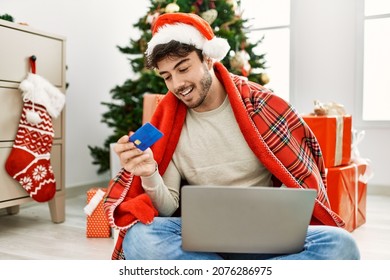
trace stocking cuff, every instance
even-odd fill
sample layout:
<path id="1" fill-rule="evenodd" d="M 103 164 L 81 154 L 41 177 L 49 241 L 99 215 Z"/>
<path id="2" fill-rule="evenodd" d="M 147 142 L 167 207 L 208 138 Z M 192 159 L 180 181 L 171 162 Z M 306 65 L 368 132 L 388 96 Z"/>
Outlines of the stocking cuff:
<path id="1" fill-rule="evenodd" d="M 26 79 L 22 81 L 19 87 L 22 92 L 23 100 L 24 102 L 29 101 L 44 106 L 52 118 L 57 118 L 61 112 L 64 106 L 65 102 L 65 96 L 58 88 L 54 86 L 45 79 L 37 74 L 29 73 Z"/>

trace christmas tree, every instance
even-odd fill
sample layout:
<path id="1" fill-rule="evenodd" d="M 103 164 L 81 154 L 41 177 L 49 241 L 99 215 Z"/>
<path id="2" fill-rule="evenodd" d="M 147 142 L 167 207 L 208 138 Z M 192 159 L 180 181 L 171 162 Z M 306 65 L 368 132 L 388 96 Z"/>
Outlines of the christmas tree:
<path id="1" fill-rule="evenodd" d="M 102 116 L 102 122 L 113 128 L 113 133 L 105 141 L 103 147 L 88 147 L 93 158 L 93 164 L 99 165 L 98 175 L 109 170 L 109 146 L 130 131 L 134 131 L 142 125 L 142 102 L 144 93 L 166 93 L 167 89 L 163 80 L 155 71 L 146 69 L 144 65 L 144 54 L 148 42 L 151 38 L 151 28 L 156 18 L 161 14 L 171 12 L 187 12 L 196 13 L 209 22 L 213 28 L 216 36 L 226 38 L 231 48 L 230 53 L 221 61 L 230 72 L 248 77 L 248 79 L 263 85 L 267 83 L 267 77 L 263 70 L 265 66 L 264 54 L 254 54 L 254 48 L 261 42 L 262 38 L 253 43 L 248 41 L 247 31 L 249 20 L 243 19 L 240 10 L 240 0 L 151 0 L 150 7 L 148 13 L 137 21 L 134 25 L 140 32 L 140 38 L 130 40 L 129 46 L 119 47 L 119 51 L 128 56 L 134 75 L 131 79 L 126 80 L 123 85 L 117 86 L 111 90 L 112 102 L 103 102 L 102 105 L 107 106 L 108 110 Z"/>

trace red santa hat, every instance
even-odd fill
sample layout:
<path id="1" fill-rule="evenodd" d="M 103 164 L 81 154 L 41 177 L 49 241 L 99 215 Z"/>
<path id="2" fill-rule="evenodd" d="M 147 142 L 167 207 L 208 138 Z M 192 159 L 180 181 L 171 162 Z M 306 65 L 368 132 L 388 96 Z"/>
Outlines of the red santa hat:
<path id="1" fill-rule="evenodd" d="M 186 44 L 193 45 L 197 48 L 203 51 L 203 54 L 218 61 L 222 60 L 226 55 L 230 48 L 230 47 L 226 39 L 215 37 L 215 36 L 211 27 L 207 21 L 195 14 L 191 13 L 167 13 L 158 17 L 152 28 L 153 38 L 149 41 L 146 53 L 148 57 L 152 52 L 156 45 L 168 43 L 172 40 L 178 41 Z"/>

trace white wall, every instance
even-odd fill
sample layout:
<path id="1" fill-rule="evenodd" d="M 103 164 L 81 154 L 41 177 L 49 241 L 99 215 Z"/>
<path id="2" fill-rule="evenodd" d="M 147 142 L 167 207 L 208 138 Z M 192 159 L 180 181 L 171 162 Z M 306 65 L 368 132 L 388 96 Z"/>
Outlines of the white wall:
<path id="1" fill-rule="evenodd" d="M 359 53 L 362 47 L 358 45 L 358 36 L 357 32 L 358 22 L 357 11 L 363 0 L 291 0 L 292 14 L 291 19 L 292 49 L 291 56 L 292 60 L 291 73 L 291 101 L 300 113 L 311 112 L 313 107 L 313 100 L 317 99 L 324 102 L 334 101 L 343 104 L 348 112 L 353 115 L 353 126 L 359 130 L 365 130 L 366 136 L 359 146 L 360 156 L 371 159 L 374 175 L 368 186 L 378 185 L 390 188 L 390 179 L 387 162 L 390 157 L 390 150 L 387 145 L 390 134 L 390 129 L 385 127 L 374 127 L 364 126 L 358 121 L 359 87 L 357 63 Z"/>
<path id="2" fill-rule="evenodd" d="M 116 45 L 125 46 L 130 38 L 137 36 L 137 30 L 132 29 L 132 24 L 145 14 L 150 0 L 114 0 L 0 0 L 0 14 L 9 13 L 19 22 L 28 22 L 32 27 L 67 37 L 67 64 L 69 68 L 67 76 L 70 86 L 67 92 L 66 181 L 67 187 L 82 185 L 108 179 L 109 175 L 103 176 L 96 176 L 97 167 L 91 164 L 92 160 L 87 145 L 101 145 L 110 133 L 109 129 L 100 122 L 102 113 L 107 110 L 99 103 L 110 99 L 109 91 L 131 76 L 127 58 L 116 49 Z M 314 98 L 325 102 L 334 101 L 344 104 L 348 112 L 355 115 L 356 109 L 357 87 L 356 63 L 357 55 L 356 15 L 357 5 L 361 0 L 291 0 L 292 13 L 291 20 L 292 38 L 291 65 L 291 102 L 302 113 L 311 111 Z M 385 147 L 390 135 L 389 128 L 355 127 L 366 131 L 366 137 L 359 147 L 361 155 L 372 160 L 372 164 L 375 175 L 369 184 L 374 185 L 390 186 L 390 176 L 387 176 L 387 160 L 390 156 L 390 149 Z"/>
<path id="3" fill-rule="evenodd" d="M 110 129 L 101 122 L 102 113 L 107 111 L 107 107 L 101 105 L 101 101 L 110 101 L 110 90 L 116 86 L 121 84 L 131 76 L 131 69 L 126 57 L 115 46 L 127 46 L 130 39 L 138 36 L 138 30 L 133 28 L 133 23 L 146 14 L 149 1 L 145 0 L 132 1 L 128 0 L 65 0 L 0 0 L 0 14 L 9 14 L 13 16 L 15 22 L 24 22 L 33 28 L 66 37 L 67 41 L 66 49 L 67 79 L 69 86 L 66 96 L 66 186 L 71 187 L 108 180 L 109 174 L 97 176 L 97 166 L 92 164 L 92 159 L 87 145 L 101 146 L 110 133 Z M 39 60 L 37 67 L 39 73 Z"/>

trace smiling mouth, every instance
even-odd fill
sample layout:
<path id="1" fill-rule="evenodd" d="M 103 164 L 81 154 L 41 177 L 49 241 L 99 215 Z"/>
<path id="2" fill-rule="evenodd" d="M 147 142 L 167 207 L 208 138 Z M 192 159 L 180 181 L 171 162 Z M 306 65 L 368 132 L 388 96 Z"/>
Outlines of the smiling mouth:
<path id="1" fill-rule="evenodd" d="M 190 87 L 180 92 L 179 94 L 184 97 L 191 93 L 193 89 L 193 87 Z"/>

